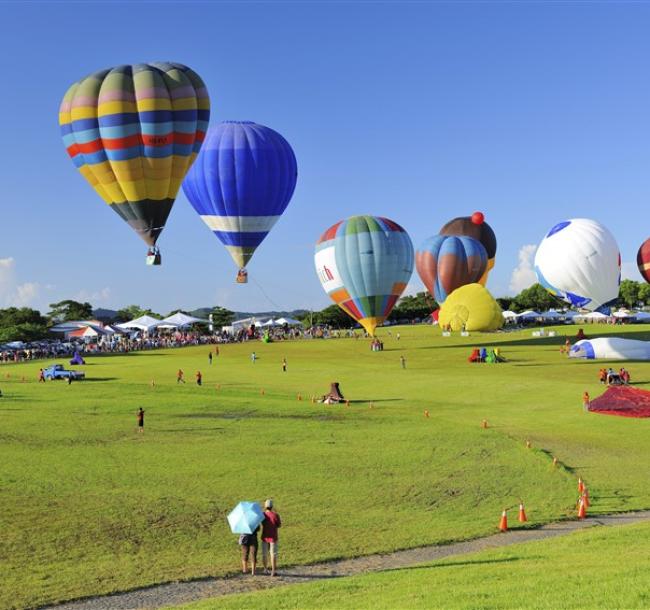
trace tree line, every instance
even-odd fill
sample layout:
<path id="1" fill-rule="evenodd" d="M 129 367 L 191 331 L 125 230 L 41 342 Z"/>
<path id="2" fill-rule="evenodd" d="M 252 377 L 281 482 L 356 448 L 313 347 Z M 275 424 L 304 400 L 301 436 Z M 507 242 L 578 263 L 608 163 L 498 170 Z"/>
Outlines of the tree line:
<path id="1" fill-rule="evenodd" d="M 37 310 L 25 307 L 20 308 L 12 307 L 0 309 L 0 343 L 16 340 L 25 341 L 32 341 L 44 338 L 48 335 L 49 329 L 56 324 L 72 320 L 89 320 L 94 318 L 92 305 L 87 302 L 80 302 L 69 299 L 50 304 L 50 311 L 44 314 Z M 502 309 L 518 312 L 529 310 L 545 311 L 551 308 L 564 308 L 566 304 L 549 294 L 540 284 L 536 283 L 513 297 L 496 298 Z M 401 298 L 390 314 L 389 320 L 394 323 L 420 321 L 431 315 L 439 307 L 434 298 L 426 292 L 420 292 L 415 295 L 408 295 Z M 338 305 L 331 305 L 320 311 L 308 312 L 298 317 L 306 328 L 311 325 L 323 325 L 338 328 L 349 328 L 355 325 L 352 320 Z M 631 280 L 622 280 L 616 305 L 632 308 L 650 304 L 650 284 Z M 164 315 L 138 305 L 129 305 L 119 310 L 109 319 L 99 320 L 106 323 L 117 323 L 124 322 L 146 315 L 160 320 L 183 310 L 176 309 Z M 235 318 L 235 313 L 223 307 L 215 306 L 211 312 L 214 328 L 231 325 Z"/>

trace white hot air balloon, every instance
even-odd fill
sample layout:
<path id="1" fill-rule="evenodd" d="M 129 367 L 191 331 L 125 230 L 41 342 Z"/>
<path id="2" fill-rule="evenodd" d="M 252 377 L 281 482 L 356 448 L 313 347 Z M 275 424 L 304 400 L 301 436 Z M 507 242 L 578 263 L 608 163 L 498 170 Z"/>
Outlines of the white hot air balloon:
<path id="1" fill-rule="evenodd" d="M 550 293 L 561 298 L 574 306 L 593 311 L 607 304 L 618 297 L 621 264 L 619 249 L 615 239 L 608 229 L 598 222 L 588 219 L 571 219 L 557 224 L 548 232 L 538 247 L 535 258 L 535 269 L 539 283 L 545 287 Z"/>

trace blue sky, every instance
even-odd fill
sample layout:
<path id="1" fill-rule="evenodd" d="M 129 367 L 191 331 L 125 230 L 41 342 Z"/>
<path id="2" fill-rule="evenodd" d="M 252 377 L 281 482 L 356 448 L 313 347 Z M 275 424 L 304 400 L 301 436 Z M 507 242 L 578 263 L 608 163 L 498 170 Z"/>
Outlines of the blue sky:
<path id="1" fill-rule="evenodd" d="M 0 3 L 0 61 L 3 65 L 0 116 L 4 144 L 1 163 L 0 305 L 30 305 L 47 310 L 47 304 L 67 297 L 89 300 L 96 306 L 117 308 L 134 302 L 161 311 L 219 304 L 238 310 L 323 307 L 329 304 L 313 269 L 313 243 L 335 221 L 354 214 L 384 215 L 404 225 L 416 247 L 452 217 L 482 210 L 499 238 L 496 262 L 488 286 L 496 296 L 505 296 L 531 279 L 528 258 L 547 229 L 563 218 L 590 217 L 605 223 L 618 239 L 627 276 L 640 279 L 633 265 L 639 244 L 650 235 L 647 219 L 650 185 L 650 9 L 649 3 L 533 2 L 508 3 L 188 2 Z M 70 83 L 98 69 L 114 65 L 159 60 L 177 61 L 193 67 L 209 86 L 213 122 L 235 118 L 266 124 L 284 135 L 296 151 L 299 171 L 297 190 L 284 215 L 249 264 L 250 284 L 234 285 L 235 267 L 227 253 L 180 193 L 159 244 L 165 261 L 159 269 L 144 266 L 145 245 L 98 197 L 77 172 L 63 149 L 57 122 L 59 101 Z M 415 273 L 410 290 L 422 287 Z"/>

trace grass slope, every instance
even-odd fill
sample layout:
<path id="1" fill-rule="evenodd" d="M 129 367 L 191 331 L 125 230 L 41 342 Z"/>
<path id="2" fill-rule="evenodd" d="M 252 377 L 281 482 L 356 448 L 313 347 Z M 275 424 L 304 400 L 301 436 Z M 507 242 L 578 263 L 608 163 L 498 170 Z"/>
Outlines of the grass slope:
<path id="1" fill-rule="evenodd" d="M 84 383 L 35 383 L 39 363 L 0 367 L 0 385 L 5 396 L 0 403 L 0 574 L 0 607 L 23 607 L 176 579 L 223 574 L 237 570 L 236 537 L 229 533 L 224 517 L 238 500 L 274 497 L 284 521 L 282 563 L 303 563 L 475 537 L 493 531 L 502 507 L 524 498 L 533 524 L 573 514 L 576 472 L 588 480 L 595 511 L 612 511 L 650 507 L 647 452 L 648 421 L 583 414 L 581 407 L 582 391 L 599 394 L 595 363 L 569 362 L 557 352 L 561 339 L 531 339 L 530 332 L 445 338 L 429 327 L 400 328 L 401 340 L 381 329 L 387 350 L 372 354 L 367 341 L 350 339 L 225 346 L 210 368 L 205 347 L 89 358 Z M 465 359 L 475 343 L 499 344 L 510 362 L 502 365 L 469 365 Z M 309 395 L 325 393 L 334 379 L 353 401 L 349 408 L 310 404 Z M 635 381 L 650 381 L 650 363 L 629 364 Z M 141 404 L 146 410 L 146 433 L 140 437 L 135 430 L 135 411 Z M 175 373 L 180 366 L 187 372 L 188 385 L 176 385 Z M 197 368 L 204 372 L 203 387 L 190 383 Z M 557 455 L 567 468 L 551 469 L 550 454 Z M 639 338 L 639 327 L 615 330 Z M 286 355 L 290 368 L 284 375 L 279 364 Z M 254 365 L 248 357 L 253 348 L 260 358 Z M 407 357 L 407 370 L 400 369 L 399 355 Z M 489 430 L 479 428 L 483 417 L 491 421 Z"/>
<path id="2" fill-rule="evenodd" d="M 561 538 L 523 544 L 494 551 L 487 551 L 440 561 L 430 565 L 333 580 L 325 580 L 262 592 L 229 596 L 209 601 L 181 606 L 185 610 L 230 610 L 260 607 L 270 610 L 324 609 L 347 610 L 400 610 L 472 608 L 477 610 L 523 608 L 612 608 L 646 608 L 650 606 L 650 592 L 647 585 L 650 560 L 647 550 L 650 540 L 650 523 L 636 526 L 581 531 Z"/>

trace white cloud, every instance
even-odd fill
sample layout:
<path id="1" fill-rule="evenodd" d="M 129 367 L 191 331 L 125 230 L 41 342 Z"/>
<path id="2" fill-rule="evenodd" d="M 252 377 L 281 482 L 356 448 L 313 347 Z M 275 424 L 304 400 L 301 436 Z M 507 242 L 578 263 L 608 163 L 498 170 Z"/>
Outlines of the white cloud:
<path id="1" fill-rule="evenodd" d="M 106 303 L 109 299 L 111 295 L 111 291 L 109 287 L 105 287 L 95 291 L 83 289 L 78 292 L 74 295 L 73 300 L 90 303 L 94 306 L 98 304 Z"/>
<path id="2" fill-rule="evenodd" d="M 521 247 L 518 254 L 519 261 L 511 275 L 509 287 L 513 294 L 517 294 L 537 282 L 537 278 L 534 269 L 534 257 L 537 247 L 535 244 L 529 244 Z"/>
<path id="3" fill-rule="evenodd" d="M 15 271 L 15 259 L 12 257 L 0 258 L 0 305 L 4 307 L 23 307 L 32 306 L 40 293 L 40 287 L 38 283 L 33 282 L 29 282 L 18 284 Z"/>

